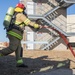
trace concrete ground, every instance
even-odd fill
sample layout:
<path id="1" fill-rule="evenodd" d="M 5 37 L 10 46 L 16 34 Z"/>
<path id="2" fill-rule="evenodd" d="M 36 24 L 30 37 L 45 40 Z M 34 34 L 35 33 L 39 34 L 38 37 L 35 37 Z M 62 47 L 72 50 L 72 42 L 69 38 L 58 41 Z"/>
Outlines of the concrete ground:
<path id="1" fill-rule="evenodd" d="M 40 72 L 32 74 L 33 75 L 75 75 L 75 69 L 70 70 L 72 69 L 67 69 L 63 68 L 65 69 L 57 69 L 53 71 L 46 72 L 44 73 L 45 72 L 39 73 Z M 31 74 L 30 73 L 30 75 L 31 75 Z"/>
<path id="2" fill-rule="evenodd" d="M 24 54 L 26 54 L 25 58 L 28 57 L 28 58 L 32 58 L 33 59 L 33 63 L 32 61 L 33 65 L 32 63 L 33 67 L 35 68 L 34 71 L 30 72 L 32 73 L 28 75 L 75 75 L 75 68 L 74 70 L 75 66 L 75 59 L 71 52 L 69 51 L 71 50 L 65 50 L 67 51 L 62 50 L 62 51 L 57 50 L 56 52 L 56 50 L 50 51 L 41 51 L 37 50 L 39 51 L 24 51 Z"/>
<path id="3" fill-rule="evenodd" d="M 5 57 L 0 58 L 0 75 L 75 75 L 75 59 L 72 54 L 69 50 L 63 51 L 65 50 L 61 51 L 57 50 L 56 52 L 56 50 L 48 51 L 41 51 L 39 50 L 35 51 L 29 50 L 31 51 L 23 51 L 23 57 L 24 63 L 28 65 L 30 67 L 28 68 L 18 68 L 16 67 L 16 63 L 14 53 L 12 53 L 12 54 Z"/>

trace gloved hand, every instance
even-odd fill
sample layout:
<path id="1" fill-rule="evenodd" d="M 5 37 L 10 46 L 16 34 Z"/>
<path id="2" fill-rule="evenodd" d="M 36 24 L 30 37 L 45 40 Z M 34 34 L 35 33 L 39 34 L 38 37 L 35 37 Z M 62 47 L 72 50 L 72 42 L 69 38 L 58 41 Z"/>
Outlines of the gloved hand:
<path id="1" fill-rule="evenodd" d="M 38 32 L 42 27 L 40 24 L 39 27 L 35 29 L 35 32 Z"/>

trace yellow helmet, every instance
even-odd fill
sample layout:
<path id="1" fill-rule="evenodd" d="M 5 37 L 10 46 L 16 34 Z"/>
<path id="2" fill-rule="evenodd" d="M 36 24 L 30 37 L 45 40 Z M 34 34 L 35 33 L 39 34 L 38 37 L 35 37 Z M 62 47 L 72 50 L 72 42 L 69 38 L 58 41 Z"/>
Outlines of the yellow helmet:
<path id="1" fill-rule="evenodd" d="M 16 7 L 15 10 L 15 12 L 23 12 L 23 9 L 22 9 L 18 7 Z"/>

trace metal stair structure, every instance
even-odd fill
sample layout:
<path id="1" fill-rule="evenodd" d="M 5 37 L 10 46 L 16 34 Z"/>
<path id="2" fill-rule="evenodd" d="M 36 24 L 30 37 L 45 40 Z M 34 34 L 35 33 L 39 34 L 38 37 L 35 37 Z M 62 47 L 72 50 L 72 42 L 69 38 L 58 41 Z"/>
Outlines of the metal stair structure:
<path id="1" fill-rule="evenodd" d="M 68 36 L 75 36 L 75 33 L 68 33 L 60 27 L 63 26 L 65 28 L 64 26 L 66 25 L 62 25 L 57 19 L 57 18 L 59 14 L 57 14 L 57 10 L 61 8 L 66 8 L 73 4 L 74 2 L 75 4 L 75 1 L 73 0 L 54 0 L 58 2 L 58 5 L 54 6 L 54 5 L 50 3 L 52 2 L 48 2 L 49 5 L 53 7 L 52 9 L 48 11 L 44 14 L 40 15 L 34 15 L 36 14 L 32 15 L 28 15 L 29 18 L 35 20 L 40 19 L 40 21 L 43 21 L 41 22 L 49 26 L 50 29 L 51 27 L 51 29 L 59 34 L 59 36 L 56 36 L 58 37 L 49 42 L 49 44 L 45 44 L 43 48 L 41 49 L 46 49 L 44 50 L 49 49 L 50 49 L 52 45 L 52 49 L 54 46 L 54 45 L 60 38 L 61 37 L 69 48 L 74 56 L 75 58 L 75 53 L 74 53 L 72 48 L 67 39 Z M 56 21 L 60 23 L 58 26 L 56 23 L 57 22 L 54 23 L 53 21 Z M 51 1 L 52 0 L 50 0 L 50 1 Z"/>
<path id="2" fill-rule="evenodd" d="M 37 19 L 41 19 L 48 23 L 47 25 L 48 25 L 56 29 L 66 36 L 75 36 L 75 33 L 67 33 L 58 27 L 50 21 L 52 17 L 50 16 L 58 9 L 62 7 L 60 6 L 56 6 L 56 7 L 49 11 L 43 15 L 42 16 L 38 15 L 28 15 L 29 18 L 36 20 Z"/>
<path id="3" fill-rule="evenodd" d="M 47 40 L 48 42 L 48 44 L 43 44 L 40 48 L 40 50 L 50 50 L 56 47 L 57 46 L 58 46 L 60 38 L 61 39 L 59 35 L 59 34 L 54 31 L 51 32 L 53 32 L 52 35 L 50 33 L 50 35 L 53 37 Z M 41 21 L 43 24 L 48 24 L 44 21 Z M 43 23 L 43 22 L 44 22 L 45 23 Z"/>
<path id="4" fill-rule="evenodd" d="M 71 5 L 73 4 L 71 3 L 68 4 L 66 1 L 61 1 L 61 3 L 62 5 L 59 4 L 59 5 L 55 7 L 54 5 L 54 8 L 50 10 L 43 15 L 42 16 L 36 15 L 29 15 L 29 18 L 39 19 L 38 18 L 42 20 L 43 20 L 44 24 L 49 25 L 47 26 L 52 27 L 59 31 L 61 33 L 65 35 L 66 36 L 75 36 L 75 33 L 67 33 L 58 27 L 54 24 L 53 25 L 52 20 L 56 19 L 54 18 L 57 17 L 58 13 L 57 15 L 56 10 L 58 10 L 60 8 L 65 6 L 66 7 L 70 6 Z M 53 48 L 51 47 L 55 45 L 53 44 L 58 41 L 60 38 L 58 36 L 56 39 L 52 40 L 52 43 L 50 40 L 49 44 L 47 44 L 43 45 L 42 50 L 50 49 Z M 65 4 L 65 2 L 66 2 L 66 3 Z M 66 4 L 67 4 L 67 5 L 66 6 Z"/>
<path id="5" fill-rule="evenodd" d="M 56 44 L 57 46 L 59 42 L 58 42 L 60 39 L 60 37 L 57 37 L 51 40 L 52 39 L 50 39 L 48 44 L 45 44 L 40 47 L 41 50 L 50 50 L 55 47 L 56 47 Z"/>

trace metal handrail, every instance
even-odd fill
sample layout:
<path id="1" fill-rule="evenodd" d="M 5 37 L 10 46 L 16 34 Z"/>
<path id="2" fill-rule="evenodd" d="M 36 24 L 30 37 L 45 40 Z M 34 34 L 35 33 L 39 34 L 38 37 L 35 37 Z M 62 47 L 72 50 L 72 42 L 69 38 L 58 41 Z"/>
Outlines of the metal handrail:
<path id="1" fill-rule="evenodd" d="M 59 8 L 61 7 L 59 6 L 57 6 L 57 7 L 45 14 L 40 16 L 38 15 L 34 15 L 30 16 L 32 15 L 28 16 L 30 18 L 37 19 L 39 19 L 37 18 L 42 19 L 48 23 L 50 27 L 51 26 L 54 27 L 56 29 L 61 32 L 66 36 L 75 36 L 75 33 L 73 33 L 73 35 L 70 33 L 67 34 L 67 33 L 57 26 L 45 18 L 45 17 Z"/>
<path id="2" fill-rule="evenodd" d="M 50 10 L 46 13 L 43 15 L 45 17 L 57 10 L 59 7 L 60 9 L 60 6 L 56 6 L 56 7 L 51 10 Z"/>
<path id="3" fill-rule="evenodd" d="M 66 36 L 75 36 L 75 33 L 70 34 L 72 33 L 67 33 L 59 28 L 54 24 L 52 23 L 42 16 L 27 16 L 30 18 L 36 19 L 40 18 L 38 19 L 43 19 L 45 21 L 50 25 L 48 26 L 52 26 L 56 29 L 61 32 Z"/>
<path id="4" fill-rule="evenodd" d="M 51 45 L 59 39 L 60 39 L 60 37 L 56 37 L 58 38 L 54 39 L 54 41 L 53 41 L 43 48 L 41 49 L 43 50 Z"/>
<path id="5" fill-rule="evenodd" d="M 75 0 L 63 0 L 67 3 L 75 3 Z"/>
<path id="6" fill-rule="evenodd" d="M 43 44 L 41 45 L 40 49 L 43 48 L 49 44 L 55 39 L 57 38 L 55 37 L 53 38 L 51 40 L 51 38 L 47 40 L 48 42 L 48 44 Z"/>

